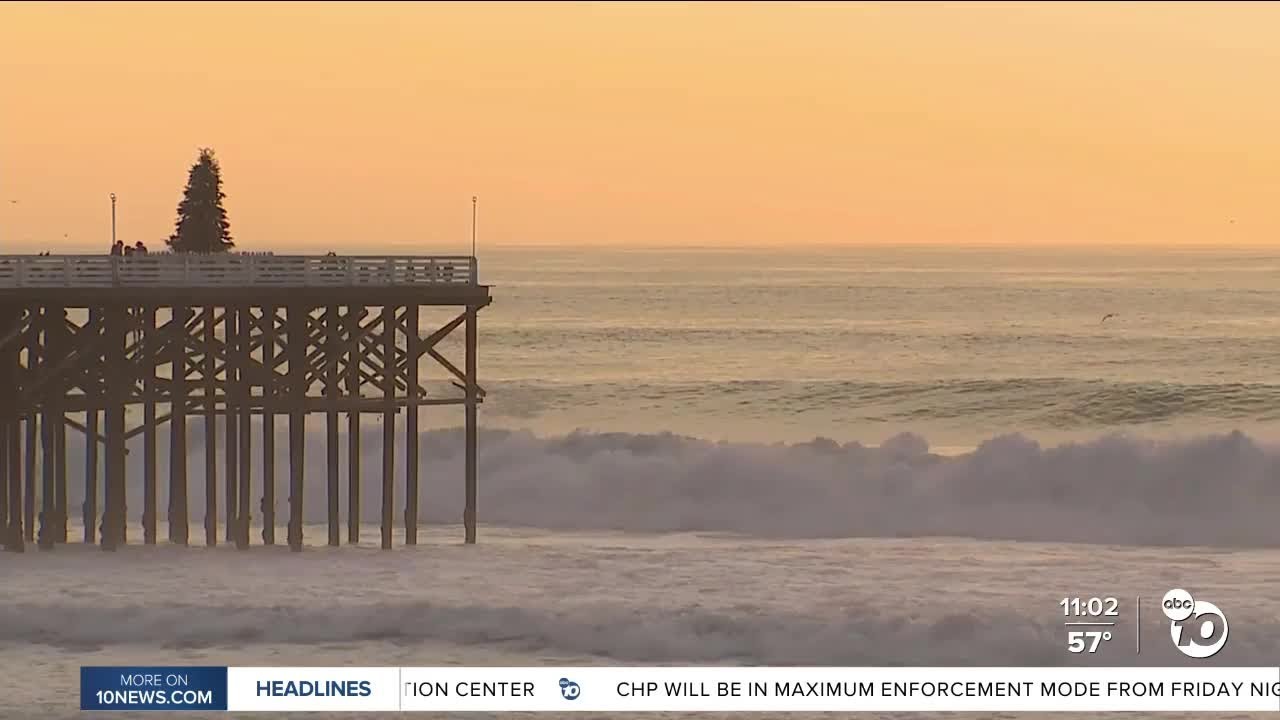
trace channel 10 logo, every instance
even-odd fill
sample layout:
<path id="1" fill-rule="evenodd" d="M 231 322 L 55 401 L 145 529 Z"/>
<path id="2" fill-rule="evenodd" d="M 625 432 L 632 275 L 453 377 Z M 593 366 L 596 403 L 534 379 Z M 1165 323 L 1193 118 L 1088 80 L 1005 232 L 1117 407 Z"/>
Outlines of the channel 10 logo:
<path id="1" fill-rule="evenodd" d="M 581 690 L 579 684 L 567 678 L 561 678 L 558 683 L 563 698 L 567 700 L 576 700 L 580 696 Z"/>
<path id="2" fill-rule="evenodd" d="M 1224 647 L 1227 641 L 1229 627 L 1224 613 L 1213 603 L 1195 600 L 1189 592 L 1183 589 L 1172 589 L 1165 594 L 1161 606 L 1164 613 L 1171 621 L 1170 628 L 1171 637 L 1177 649 L 1187 656 L 1200 659 L 1212 657 Z"/>

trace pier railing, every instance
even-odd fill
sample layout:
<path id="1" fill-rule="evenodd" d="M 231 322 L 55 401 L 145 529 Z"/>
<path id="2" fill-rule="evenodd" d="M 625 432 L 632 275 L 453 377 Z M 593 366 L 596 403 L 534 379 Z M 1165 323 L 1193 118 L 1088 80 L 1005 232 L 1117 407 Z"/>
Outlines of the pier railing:
<path id="1" fill-rule="evenodd" d="M 468 256 L 299 256 L 231 253 L 219 254 L 156 253 L 130 256 L 89 255 L 34 256 L 24 255 L 0 255 L 0 288 L 101 287 L 315 287 L 479 284 L 475 259 Z"/>

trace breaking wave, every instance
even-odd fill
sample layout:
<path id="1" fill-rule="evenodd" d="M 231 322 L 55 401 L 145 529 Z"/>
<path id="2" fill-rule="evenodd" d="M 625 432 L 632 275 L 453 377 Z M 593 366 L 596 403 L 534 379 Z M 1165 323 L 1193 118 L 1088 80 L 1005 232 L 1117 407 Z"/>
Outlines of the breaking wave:
<path id="1" fill-rule="evenodd" d="M 788 446 L 712 443 L 673 435 L 577 434 L 546 441 L 521 432 L 486 436 L 481 501 L 485 516 L 495 522 L 554 528 L 606 528 L 635 531 L 716 530 L 777 537 L 946 535 L 993 539 L 1171 545 L 1280 546 L 1280 449 L 1262 447 L 1240 432 L 1167 443 L 1113 435 L 1085 443 L 1046 447 L 1019 435 L 996 437 L 967 454 L 947 458 L 930 452 L 924 438 L 902 434 L 875 448 L 823 439 Z"/>
<path id="2" fill-rule="evenodd" d="M 1017 435 L 994 438 L 962 456 L 938 456 L 918 435 L 901 435 L 877 447 L 820 439 L 798 444 L 719 443 L 668 434 L 576 433 L 549 439 L 525 432 L 489 430 L 482 436 L 480 507 L 482 523 L 570 530 L 721 531 L 760 537 L 939 536 L 1126 544 L 1280 546 L 1280 452 L 1237 432 L 1169 442 L 1113 435 L 1049 448 Z M 24 592 L 0 607 L 0 644 L 37 644 L 74 649 L 135 644 L 168 648 L 318 646 L 364 643 L 442 643 L 544 658 L 599 658 L 617 662 L 854 665 L 968 664 L 1049 665 L 1080 661 L 1061 651 L 1061 627 L 1032 590 L 1036 605 L 993 606 L 977 602 L 887 605 L 870 601 L 852 585 L 858 563 L 892 562 L 849 555 L 848 604 L 787 605 L 748 598 L 719 606 L 704 603 L 696 588 L 681 596 L 676 576 L 669 596 L 628 591 L 637 576 L 615 567 L 601 576 L 619 584 L 619 592 L 573 595 L 545 582 L 559 570 L 543 549 L 525 587 L 510 560 L 511 587 L 496 594 L 467 586 L 469 574 L 451 576 L 433 590 L 432 566 L 450 561 L 438 555 L 345 551 L 311 554 L 314 564 L 289 573 L 308 582 L 296 597 L 279 591 L 253 605 L 249 588 L 276 578 L 270 559 L 248 575 L 236 551 L 188 554 L 178 548 L 182 572 L 172 574 L 131 562 L 132 553 L 113 554 L 110 573 L 127 579 L 41 596 L 38 570 Z M 458 522 L 462 505 L 462 433 L 452 430 L 422 433 L 422 515 L 427 522 Z M 1213 663 L 1264 664 L 1280 650 L 1280 625 L 1257 611 L 1233 617 L 1233 642 Z M 310 521 L 323 520 L 326 479 L 323 442 L 311 442 L 306 479 Z M 366 519 L 376 521 L 381 456 L 379 427 L 370 426 L 365 439 Z M 353 563 L 351 582 L 408 582 L 376 595 L 311 590 L 341 586 Z M 1139 662 L 1166 665 L 1187 662 L 1170 643 L 1157 643 Z M 73 552 L 54 551 L 55 561 L 88 568 L 104 560 L 89 549 L 81 562 Z M 199 523 L 199 477 L 194 475 L 192 522 Z M 938 593 L 926 570 L 914 592 Z M 1156 613 L 1143 633 L 1167 633 Z M 139 596 L 142 587 L 182 588 Z M 139 514 L 138 493 L 131 495 L 130 516 Z M 280 507 L 287 503 L 281 466 Z M 283 562 L 306 562 L 282 550 Z"/>
<path id="3" fill-rule="evenodd" d="M 570 530 L 719 531 L 769 537 L 860 537 L 959 536 L 986 539 L 1156 545 L 1280 546 L 1280 448 L 1264 445 L 1239 432 L 1166 442 L 1120 435 L 1048 447 L 1020 435 L 999 436 L 962 455 L 933 454 L 924 438 L 906 433 L 875 447 L 820 438 L 796 445 L 713 442 L 670 434 L 578 433 L 548 438 L 521 431 L 487 430 L 481 436 L 479 506 L 482 523 Z M 421 433 L 421 518 L 427 522 L 459 522 L 463 503 L 462 433 L 456 429 Z M 307 521 L 324 520 L 327 477 L 323 434 L 310 433 L 306 473 Z M 365 427 L 363 505 L 365 519 L 375 521 L 381 505 L 381 428 Z M 130 455 L 130 517 L 140 515 L 141 458 Z M 199 523 L 203 461 L 191 457 L 191 518 Z M 287 500 L 287 467 L 277 458 L 277 516 L 283 523 Z M 397 460 L 397 526 L 404 495 L 402 454 Z M 259 521 L 260 476 L 254 473 L 254 521 Z M 158 505 L 162 518 L 167 501 L 162 480 Z M 72 482 L 72 507 L 78 509 L 79 489 Z M 345 477 L 339 495 L 345 512 Z M 201 438 L 198 421 L 189 437 Z M 346 468 L 345 442 L 339 467 Z"/>

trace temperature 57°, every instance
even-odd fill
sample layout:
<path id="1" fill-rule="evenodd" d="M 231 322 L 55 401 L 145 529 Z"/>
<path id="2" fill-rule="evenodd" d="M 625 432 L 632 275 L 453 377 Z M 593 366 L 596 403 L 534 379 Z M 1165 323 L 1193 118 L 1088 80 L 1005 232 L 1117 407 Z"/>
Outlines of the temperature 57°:
<path id="1" fill-rule="evenodd" d="M 1068 635 L 1068 650 L 1073 653 L 1087 652 L 1093 654 L 1101 643 L 1112 639 L 1112 631 L 1070 631 Z"/>

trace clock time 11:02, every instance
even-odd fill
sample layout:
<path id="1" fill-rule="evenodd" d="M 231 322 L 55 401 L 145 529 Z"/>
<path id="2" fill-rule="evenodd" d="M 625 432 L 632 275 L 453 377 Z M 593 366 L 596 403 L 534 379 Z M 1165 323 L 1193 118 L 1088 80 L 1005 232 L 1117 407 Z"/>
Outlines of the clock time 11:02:
<path id="1" fill-rule="evenodd" d="M 1060 599 L 1059 604 L 1062 608 L 1064 616 L 1114 617 L 1119 615 L 1118 608 L 1118 600 L 1114 597 L 1101 598 L 1097 597 L 1092 597 L 1085 599 L 1078 597 Z"/>

